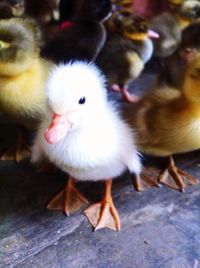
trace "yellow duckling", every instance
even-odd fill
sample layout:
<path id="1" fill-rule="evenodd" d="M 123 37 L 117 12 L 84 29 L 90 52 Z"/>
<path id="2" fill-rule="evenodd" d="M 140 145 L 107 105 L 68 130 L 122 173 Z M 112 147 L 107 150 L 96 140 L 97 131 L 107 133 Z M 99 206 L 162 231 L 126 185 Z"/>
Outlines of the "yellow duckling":
<path id="1" fill-rule="evenodd" d="M 52 65 L 52 64 L 41 59 L 39 55 L 40 33 L 36 24 L 32 20 L 16 18 L 9 19 L 0 21 L 0 110 L 5 116 L 21 126 L 32 129 L 36 127 L 44 113 L 45 109 L 45 98 L 44 85 Z M 21 160 L 22 155 L 19 154 L 19 151 L 24 151 L 23 144 L 18 143 L 13 152 L 10 152 L 2 157 L 3 160 L 10 159 Z M 21 142 L 24 138 L 20 137 L 19 139 Z"/>
<path id="2" fill-rule="evenodd" d="M 182 89 L 178 90 L 174 88 L 166 87 L 161 89 L 157 89 L 147 93 L 137 104 L 128 106 L 125 112 L 125 116 L 131 125 L 136 130 L 139 139 L 137 144 L 141 152 L 155 156 L 169 156 L 170 158 L 169 166 L 160 177 L 160 181 L 173 188 L 183 191 L 188 184 L 195 184 L 199 181 L 189 174 L 175 166 L 172 155 L 192 151 L 200 148 L 200 66 L 200 57 L 197 57 L 188 67 L 185 73 Z"/>

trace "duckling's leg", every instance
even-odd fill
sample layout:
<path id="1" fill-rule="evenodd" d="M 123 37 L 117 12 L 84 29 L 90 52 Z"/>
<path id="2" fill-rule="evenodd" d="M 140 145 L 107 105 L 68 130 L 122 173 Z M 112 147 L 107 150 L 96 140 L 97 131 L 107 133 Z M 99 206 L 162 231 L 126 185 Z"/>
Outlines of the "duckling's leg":
<path id="1" fill-rule="evenodd" d="M 119 92 L 121 92 L 123 99 L 129 103 L 135 103 L 139 101 L 139 97 L 133 94 L 129 93 L 128 88 L 128 86 L 126 85 L 121 85 L 113 84 L 111 87 L 112 90 Z"/>
<path id="2" fill-rule="evenodd" d="M 85 198 L 75 186 L 76 182 L 73 178 L 69 178 L 65 188 L 54 197 L 49 203 L 47 207 L 48 209 L 57 210 L 64 210 L 65 213 L 68 217 L 69 215 L 69 214 L 78 210 L 83 206 L 86 204 L 89 204 L 88 200 Z"/>
<path id="3" fill-rule="evenodd" d="M 151 179 L 148 175 L 146 175 L 144 171 L 140 174 L 142 175 L 135 175 L 132 177 L 132 181 L 133 185 L 137 192 L 138 191 L 143 191 L 151 187 L 160 187 L 160 186 L 157 180 L 157 176 L 156 175 L 152 177 L 155 177 L 155 180 Z"/>
<path id="4" fill-rule="evenodd" d="M 89 221 L 94 228 L 95 231 L 102 228 L 106 227 L 115 230 L 119 231 L 120 229 L 120 221 L 118 213 L 114 205 L 112 198 L 111 192 L 112 184 L 112 180 L 110 179 L 108 180 L 107 180 L 105 184 L 106 188 L 105 189 L 105 193 L 104 197 L 102 201 L 92 205 L 87 209 L 84 212 Z"/>
<path id="5" fill-rule="evenodd" d="M 20 131 L 19 135 L 18 135 L 16 143 L 6 152 L 1 154 L 0 159 L 1 160 L 5 161 L 8 160 L 14 160 L 18 162 L 29 157 L 30 157 L 31 153 L 31 149 L 27 139 L 26 133 L 24 128 L 21 128 Z"/>
<path id="6" fill-rule="evenodd" d="M 161 182 L 174 189 L 179 190 L 183 192 L 185 187 L 189 185 L 194 185 L 198 183 L 199 182 L 197 179 L 186 172 L 176 167 L 172 156 L 170 156 L 168 168 L 160 175 L 159 180 Z"/>

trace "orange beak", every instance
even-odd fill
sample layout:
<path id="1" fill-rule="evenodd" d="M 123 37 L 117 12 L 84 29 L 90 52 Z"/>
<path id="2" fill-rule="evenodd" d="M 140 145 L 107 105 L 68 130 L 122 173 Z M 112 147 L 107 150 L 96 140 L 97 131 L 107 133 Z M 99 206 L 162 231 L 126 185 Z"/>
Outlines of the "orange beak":
<path id="1" fill-rule="evenodd" d="M 45 137 L 46 141 L 50 144 L 54 144 L 57 143 L 64 138 L 68 131 L 71 127 L 72 125 L 69 121 L 67 117 L 67 114 L 62 115 L 54 114 L 52 118 L 52 121 L 49 127 L 46 131 L 45 133 Z"/>

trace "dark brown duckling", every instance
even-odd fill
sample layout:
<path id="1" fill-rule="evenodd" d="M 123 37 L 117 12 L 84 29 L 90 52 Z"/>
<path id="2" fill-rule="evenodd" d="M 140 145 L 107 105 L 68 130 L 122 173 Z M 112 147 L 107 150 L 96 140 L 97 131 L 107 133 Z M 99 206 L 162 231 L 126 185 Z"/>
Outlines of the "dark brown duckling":
<path id="1" fill-rule="evenodd" d="M 101 68 L 107 77 L 109 82 L 109 86 L 114 89 L 121 91 L 122 94 L 128 102 L 133 102 L 137 100 L 136 96 L 131 96 L 127 90 L 127 86 L 130 81 L 136 79 L 141 73 L 143 69 L 146 62 L 151 58 L 153 51 L 153 47 L 151 39 L 148 37 L 152 36 L 152 32 L 149 29 L 146 20 L 139 16 L 134 14 L 123 12 L 118 13 L 114 14 L 107 24 L 108 31 L 107 38 L 106 42 L 96 61 L 98 66 Z"/>
<path id="2" fill-rule="evenodd" d="M 100 51 L 104 43 L 106 34 L 105 29 L 102 23 L 108 17 L 111 12 L 111 0 L 95 0 L 91 1 L 85 0 L 81 0 L 77 2 L 76 14 L 73 23 L 71 27 L 59 33 L 49 42 L 45 45 L 42 52 L 42 56 L 49 59 L 54 61 L 55 63 L 71 61 L 76 60 L 88 60 L 90 61 L 95 59 Z"/>

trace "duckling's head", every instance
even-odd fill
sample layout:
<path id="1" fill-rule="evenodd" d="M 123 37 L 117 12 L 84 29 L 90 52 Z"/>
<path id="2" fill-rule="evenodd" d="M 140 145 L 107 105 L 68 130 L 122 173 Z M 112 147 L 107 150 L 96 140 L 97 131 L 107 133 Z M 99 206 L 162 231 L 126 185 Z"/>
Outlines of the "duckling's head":
<path id="1" fill-rule="evenodd" d="M 25 13 L 30 17 L 34 18 L 42 24 L 47 24 L 58 21 L 60 17 L 59 6 L 59 4 L 60 0 L 33 0 L 26 0 L 25 5 Z"/>
<path id="2" fill-rule="evenodd" d="M 0 75 L 4 76 L 16 75 L 27 70 L 32 63 L 34 59 L 38 56 L 39 51 L 40 33 L 36 23 L 33 21 L 28 19 L 14 18 L 4 20 L 0 20 Z"/>
<path id="3" fill-rule="evenodd" d="M 138 15 L 132 13 L 126 12 L 116 12 L 109 20 L 108 24 L 108 28 L 114 31 L 118 32 L 124 36 L 124 37 L 134 41 L 142 41 L 148 38 L 149 37 L 153 37 L 157 38 L 158 36 L 156 33 L 150 30 L 149 29 L 147 21 L 142 17 Z"/>
<path id="4" fill-rule="evenodd" d="M 66 132 L 76 130 L 85 126 L 92 120 L 91 125 L 94 121 L 98 120 L 101 115 L 107 108 L 107 98 L 105 86 L 105 81 L 99 70 L 93 64 L 84 62 L 75 62 L 57 66 L 52 72 L 47 83 L 47 89 L 48 117 L 50 117 L 51 123 L 45 135 L 46 139 L 49 143 L 56 143 L 66 136 Z"/>
<path id="5" fill-rule="evenodd" d="M 200 103 L 200 54 L 197 54 L 194 60 L 188 66 L 186 70 L 185 77 L 183 84 L 183 90 L 188 99 L 194 102 L 199 103 Z"/>
<path id="6" fill-rule="evenodd" d="M 132 13 L 133 11 L 133 1 L 131 0 L 112 0 L 113 8 L 114 11 L 127 12 Z"/>
<path id="7" fill-rule="evenodd" d="M 190 49 L 194 48 L 200 51 L 200 22 L 195 22 L 186 27 L 182 32 L 181 37 L 181 48 L 186 48 Z"/>
<path id="8" fill-rule="evenodd" d="M 0 19 L 4 19 L 14 17 L 19 17 L 23 15 L 25 10 L 25 1 L 23 0 L 1 0 L 0 7 Z"/>
<path id="9" fill-rule="evenodd" d="M 187 0 L 189 1 L 184 1 L 181 6 L 179 11 L 180 21 L 183 28 L 187 26 L 191 23 L 195 21 L 200 18 L 200 1 L 196 0 Z"/>
<path id="10" fill-rule="evenodd" d="M 22 16 L 24 14 L 25 10 L 25 0 L 7 0 L 11 7 L 13 16 L 18 17 Z"/>
<path id="11" fill-rule="evenodd" d="M 105 21 L 111 14 L 112 7 L 111 0 L 94 0 L 90 1 L 86 0 L 79 0 L 77 2 L 75 14 L 75 18 L 81 20 L 98 23 L 101 22 Z"/>
<path id="12" fill-rule="evenodd" d="M 169 6 L 171 11 L 177 13 L 175 12 L 179 11 L 180 8 L 182 4 L 185 0 L 169 0 L 168 3 L 169 1 Z"/>
<path id="13" fill-rule="evenodd" d="M 185 63 L 186 64 L 190 64 L 195 58 L 198 53 L 200 53 L 200 22 L 196 22 L 191 24 L 184 29 L 181 34 L 181 42 L 178 49 L 179 54 L 181 58 Z"/>

